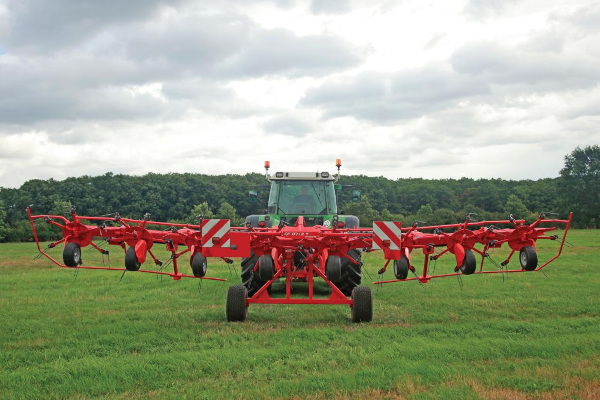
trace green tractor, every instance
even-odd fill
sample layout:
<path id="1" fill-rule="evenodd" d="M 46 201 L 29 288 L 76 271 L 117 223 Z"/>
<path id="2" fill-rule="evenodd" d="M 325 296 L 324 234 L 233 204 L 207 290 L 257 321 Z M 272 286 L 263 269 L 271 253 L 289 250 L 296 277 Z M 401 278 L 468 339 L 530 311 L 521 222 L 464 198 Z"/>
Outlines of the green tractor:
<path id="1" fill-rule="evenodd" d="M 341 162 L 337 159 L 338 174 L 334 177 L 328 172 L 280 172 L 270 175 L 268 171 L 270 163 L 265 161 L 266 177 L 271 184 L 268 202 L 267 214 L 247 216 L 245 222 L 253 227 L 271 227 L 281 224 L 294 225 L 299 215 L 303 216 L 307 226 L 320 225 L 326 227 L 331 227 L 336 216 L 339 227 L 350 228 L 359 228 L 359 218 L 351 215 L 338 215 L 338 210 L 336 198 L 336 190 L 342 189 L 341 185 L 337 184 Z"/>
<path id="2" fill-rule="evenodd" d="M 317 225 L 332 229 L 334 224 L 339 228 L 353 229 L 359 227 L 359 220 L 357 216 L 349 215 L 339 215 L 336 198 L 336 190 L 341 190 L 342 186 L 337 184 L 340 174 L 341 161 L 337 159 L 336 164 L 338 171 L 337 177 L 327 172 L 279 172 L 269 175 L 270 162 L 265 161 L 266 177 L 270 184 L 267 214 L 246 216 L 245 224 L 254 228 L 268 228 L 287 225 L 293 226 L 300 215 L 304 218 L 305 226 L 309 227 Z M 339 273 L 334 273 L 325 266 L 321 267 L 331 280 L 345 295 L 349 296 L 354 288 L 361 284 L 361 252 L 357 249 L 350 249 L 344 257 L 339 257 Z M 260 275 L 259 271 L 256 267 L 259 258 L 253 251 L 250 257 L 242 259 L 242 282 L 248 291 L 250 297 L 266 283 L 267 278 Z M 305 253 L 311 249 L 303 249 L 295 252 L 294 257 L 295 268 L 300 269 L 304 268 Z M 359 191 L 354 191 L 353 199 L 358 200 L 360 196 Z"/>

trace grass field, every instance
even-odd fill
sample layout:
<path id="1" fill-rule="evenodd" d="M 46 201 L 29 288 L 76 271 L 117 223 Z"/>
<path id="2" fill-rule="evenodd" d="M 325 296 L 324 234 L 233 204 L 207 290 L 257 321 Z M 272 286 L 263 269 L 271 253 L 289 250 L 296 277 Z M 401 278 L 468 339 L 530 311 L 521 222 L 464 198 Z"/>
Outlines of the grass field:
<path id="1" fill-rule="evenodd" d="M 374 321 L 367 324 L 351 324 L 348 306 L 297 306 L 251 305 L 247 323 L 228 323 L 225 319 L 225 299 L 228 286 L 239 283 L 239 265 L 232 276 L 226 264 L 209 259 L 209 275 L 228 278 L 227 283 L 204 281 L 199 293 L 197 280 L 163 281 L 149 274 L 127 273 L 121 282 L 118 271 L 80 271 L 76 280 L 72 270 L 58 268 L 45 259 L 34 260 L 35 244 L 0 244 L 0 399 L 42 399 L 249 398 L 339 399 L 343 398 L 434 399 L 600 399 L 600 231 L 571 231 L 567 239 L 576 246 L 565 249 L 564 255 L 545 269 L 547 273 L 500 274 L 464 277 L 462 291 L 456 278 L 434 280 L 423 287 L 414 282 L 388 284 L 374 290 Z M 379 254 L 366 255 L 364 283 L 373 282 L 382 262 Z M 84 248 L 83 259 L 87 264 L 102 264 L 93 252 Z M 550 254 L 558 249 L 555 242 L 545 242 L 540 253 Z M 438 271 L 449 270 L 450 266 L 438 263 Z M 121 265 L 115 256 L 112 264 Z M 53 253 L 60 258 L 59 248 Z"/>

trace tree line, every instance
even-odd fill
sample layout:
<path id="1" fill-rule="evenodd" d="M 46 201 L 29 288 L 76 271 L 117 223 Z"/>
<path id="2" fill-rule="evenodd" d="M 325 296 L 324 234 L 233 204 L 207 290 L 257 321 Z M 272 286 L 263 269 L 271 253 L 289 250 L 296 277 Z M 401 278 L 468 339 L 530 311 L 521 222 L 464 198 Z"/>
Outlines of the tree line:
<path id="1" fill-rule="evenodd" d="M 339 212 L 359 216 L 362 226 L 370 226 L 373 220 L 397 220 L 406 225 L 418 220 L 430 225 L 462 222 L 467 213 L 473 213 L 476 220 L 505 219 L 509 214 L 530 221 L 536 219 L 540 212 L 556 212 L 561 219 L 574 211 L 574 226 L 600 228 L 600 146 L 589 146 L 583 149 L 577 148 L 565 157 L 565 164 L 558 177 L 534 180 L 474 179 L 469 178 L 445 179 L 402 178 L 393 180 L 383 177 L 370 177 L 362 175 L 342 176 L 339 182 L 351 187 L 338 191 Z M 198 215 L 231 219 L 234 225 L 242 225 L 246 215 L 266 213 L 269 186 L 263 174 L 251 173 L 243 175 L 161 174 L 151 173 L 141 176 L 108 173 L 99 176 L 85 176 L 68 178 L 62 181 L 52 179 L 27 181 L 19 189 L 0 188 L 0 241 L 28 241 L 32 236 L 26 212 L 28 205 L 35 214 L 69 215 L 71 206 L 75 206 L 78 214 L 100 216 L 117 212 L 124 217 L 140 219 L 148 212 L 152 220 L 195 223 Z M 55 233 L 44 224 L 39 225 L 42 238 L 50 240 Z M 361 190 L 360 200 L 353 199 L 353 190 Z M 248 196 L 251 190 L 257 192 L 258 196 Z"/>

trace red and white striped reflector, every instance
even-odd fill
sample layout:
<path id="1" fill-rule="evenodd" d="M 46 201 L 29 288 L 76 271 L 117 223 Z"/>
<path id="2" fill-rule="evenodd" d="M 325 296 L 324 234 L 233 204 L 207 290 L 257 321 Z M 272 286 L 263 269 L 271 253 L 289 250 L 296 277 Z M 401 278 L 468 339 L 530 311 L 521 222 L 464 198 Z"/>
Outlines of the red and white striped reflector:
<path id="1" fill-rule="evenodd" d="M 400 250 L 401 246 L 401 222 L 379 221 L 373 221 L 373 234 L 372 239 L 373 241 L 372 248 L 375 249 L 389 248 L 391 250 Z"/>
<path id="2" fill-rule="evenodd" d="M 206 220 L 202 220 L 202 247 L 230 247 L 230 220 L 226 219 L 208 219 Z"/>

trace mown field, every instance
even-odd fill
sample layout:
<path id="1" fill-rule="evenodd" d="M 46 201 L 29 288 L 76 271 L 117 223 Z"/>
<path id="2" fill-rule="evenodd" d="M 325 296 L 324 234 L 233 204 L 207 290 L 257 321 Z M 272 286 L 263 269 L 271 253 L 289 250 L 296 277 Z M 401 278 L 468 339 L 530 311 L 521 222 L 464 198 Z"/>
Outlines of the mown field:
<path id="1" fill-rule="evenodd" d="M 76 280 L 72 270 L 58 268 L 45 259 L 34 260 L 35 244 L 0 244 L 0 399 L 42 399 L 253 398 L 340 399 L 344 398 L 435 399 L 600 399 L 600 231 L 571 231 L 568 240 L 575 246 L 566 248 L 563 255 L 542 273 L 502 274 L 464 277 L 462 291 L 456 277 L 434 280 L 423 287 L 413 281 L 374 287 L 374 321 L 367 324 L 351 324 L 348 306 L 251 306 L 247 323 L 228 323 L 225 319 L 225 300 L 228 286 L 239 283 L 239 261 L 232 276 L 226 264 L 209 259 L 209 275 L 228 278 L 226 283 L 204 281 L 199 292 L 198 280 L 171 281 L 147 274 L 127 273 L 121 282 L 118 271 L 80 271 Z M 382 262 L 379 254 L 371 253 L 365 257 L 365 284 L 374 281 Z M 101 264 L 101 259 L 85 248 L 82 256 L 86 264 Z M 544 241 L 541 252 L 548 254 L 557 251 L 557 243 Z M 438 271 L 448 271 L 451 265 L 438 262 Z M 297 293 L 303 293 L 303 284 L 296 285 Z M 114 255 L 112 263 L 120 266 L 120 260 Z M 53 254 L 60 258 L 58 248 Z"/>

